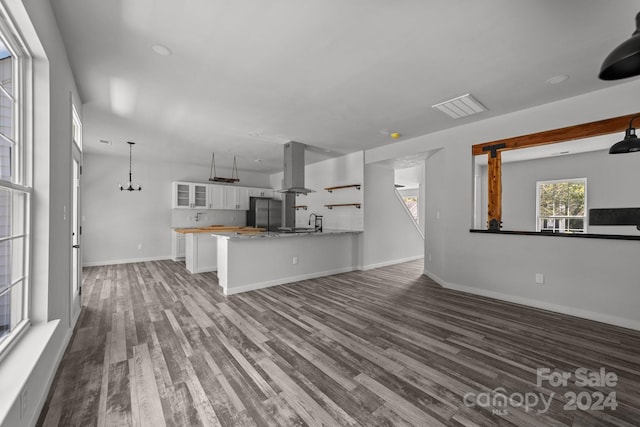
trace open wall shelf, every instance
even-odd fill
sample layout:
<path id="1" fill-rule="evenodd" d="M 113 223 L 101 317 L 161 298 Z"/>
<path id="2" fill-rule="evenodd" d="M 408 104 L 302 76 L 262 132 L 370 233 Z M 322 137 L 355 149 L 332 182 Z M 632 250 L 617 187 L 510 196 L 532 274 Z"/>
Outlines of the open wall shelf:
<path id="1" fill-rule="evenodd" d="M 361 188 L 361 184 L 355 184 L 351 185 L 347 185 L 330 187 L 323 188 L 330 193 L 334 191 L 335 190 L 351 188 L 355 188 L 358 190 L 362 189 Z"/>
<path id="2" fill-rule="evenodd" d="M 296 209 L 296 211 L 300 209 L 307 210 L 308 208 L 308 206 L 304 205 L 296 205 L 292 207 L 295 209 Z"/>
<path id="3" fill-rule="evenodd" d="M 329 204 L 324 206 L 328 208 L 328 209 L 332 209 L 335 207 L 348 207 L 350 206 L 355 207 L 358 209 L 362 208 L 360 203 L 350 203 L 348 204 Z"/>

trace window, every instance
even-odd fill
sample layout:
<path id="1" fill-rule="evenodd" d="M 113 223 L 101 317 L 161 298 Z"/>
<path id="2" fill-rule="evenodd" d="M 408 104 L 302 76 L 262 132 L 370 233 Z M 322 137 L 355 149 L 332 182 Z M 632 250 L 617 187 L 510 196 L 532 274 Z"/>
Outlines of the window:
<path id="1" fill-rule="evenodd" d="M 549 181 L 541 181 L 537 182 L 537 231 L 543 231 L 567 233 L 586 233 L 586 178 L 580 179 L 572 179 Z"/>
<path id="2" fill-rule="evenodd" d="M 28 259 L 30 240 L 29 236 L 31 183 L 28 167 L 25 125 L 25 107 L 23 101 L 29 99 L 25 95 L 27 70 L 25 50 L 3 20 L 0 18 L 0 358 L 15 337 L 28 325 L 29 270 Z"/>
<path id="3" fill-rule="evenodd" d="M 402 199 L 413 218 L 416 223 L 420 222 L 419 221 L 418 214 L 418 201 L 417 196 L 402 196 Z"/>
<path id="4" fill-rule="evenodd" d="M 79 115 L 75 106 L 75 104 L 72 104 L 72 137 L 74 142 L 77 146 L 80 151 L 83 149 L 82 144 L 82 124 Z"/>

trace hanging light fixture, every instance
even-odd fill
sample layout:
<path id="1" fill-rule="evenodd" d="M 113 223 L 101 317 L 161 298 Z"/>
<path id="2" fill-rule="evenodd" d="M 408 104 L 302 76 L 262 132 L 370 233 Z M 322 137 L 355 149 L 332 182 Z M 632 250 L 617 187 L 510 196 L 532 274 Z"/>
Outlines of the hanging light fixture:
<path id="1" fill-rule="evenodd" d="M 640 74 L 640 12 L 636 16 L 636 30 L 633 32 L 632 37 L 627 40 L 614 49 L 606 58 L 603 63 L 598 77 L 603 80 L 616 80 L 635 76 Z"/>
<path id="2" fill-rule="evenodd" d="M 619 154 L 623 153 L 636 152 L 640 151 L 640 139 L 636 136 L 635 129 L 632 125 L 633 121 L 640 116 L 634 116 L 630 121 L 629 126 L 626 130 L 624 139 L 622 141 L 618 142 L 612 146 L 609 151 L 609 154 Z"/>
<path id="3" fill-rule="evenodd" d="M 127 142 L 127 144 L 129 144 L 130 151 L 129 158 L 129 179 L 125 187 L 121 184 L 120 183 L 119 187 L 121 191 L 127 190 L 125 191 L 141 191 L 142 188 L 139 184 L 136 188 L 133 184 L 132 179 L 132 171 L 131 167 L 132 155 L 132 148 L 135 143 L 133 142 Z"/>

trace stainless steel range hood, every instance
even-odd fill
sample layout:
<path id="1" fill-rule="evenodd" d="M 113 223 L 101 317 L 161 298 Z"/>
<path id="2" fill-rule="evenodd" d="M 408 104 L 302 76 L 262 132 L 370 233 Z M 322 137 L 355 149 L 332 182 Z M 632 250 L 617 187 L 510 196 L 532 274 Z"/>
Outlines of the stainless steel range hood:
<path id="1" fill-rule="evenodd" d="M 305 144 L 299 142 L 291 141 L 284 145 L 284 168 L 283 189 L 278 191 L 282 193 L 295 193 L 306 194 L 315 191 L 305 187 Z"/>

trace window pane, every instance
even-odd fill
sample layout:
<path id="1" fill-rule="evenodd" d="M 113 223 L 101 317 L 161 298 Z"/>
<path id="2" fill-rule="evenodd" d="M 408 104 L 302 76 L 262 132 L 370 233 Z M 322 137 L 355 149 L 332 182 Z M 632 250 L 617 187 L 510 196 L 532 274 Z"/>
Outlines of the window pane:
<path id="1" fill-rule="evenodd" d="M 10 53 L 2 41 L 0 39 L 0 84 L 2 84 L 5 90 L 11 95 L 13 95 L 13 59 Z"/>
<path id="2" fill-rule="evenodd" d="M 4 138 L 0 137 L 0 180 L 4 180 L 6 181 L 13 182 L 12 175 L 13 174 L 12 167 L 13 144 Z M 0 132 L 2 132 L 1 128 Z"/>
<path id="3" fill-rule="evenodd" d="M 23 320 L 24 316 L 23 308 L 24 306 L 23 302 L 24 290 L 23 292 L 24 282 L 22 281 L 15 284 L 11 289 L 9 293 L 11 302 L 10 313 L 10 317 L 11 321 L 10 326 L 11 330 L 21 321 Z"/>
<path id="4" fill-rule="evenodd" d="M 12 282 L 17 280 L 23 277 L 24 273 L 24 239 L 23 237 L 11 240 L 11 280 Z"/>
<path id="5" fill-rule="evenodd" d="M 579 231 L 583 231 L 584 229 L 584 219 L 579 218 L 581 219 L 574 218 L 576 219 L 569 219 L 569 228 L 572 230 Z"/>
<path id="6" fill-rule="evenodd" d="M 573 180 L 550 182 L 538 182 L 539 193 L 538 204 L 539 215 L 538 222 L 539 231 L 546 230 L 565 232 L 585 232 L 585 199 L 586 179 L 580 179 L 578 180 Z"/>
<path id="7" fill-rule="evenodd" d="M 8 97 L 5 93 L 0 91 L 0 132 L 4 135 L 14 141 L 14 104 L 13 100 Z M 0 70 L 1 68 L 1 60 L 0 63 Z"/>
<path id="8" fill-rule="evenodd" d="M 0 297 L 0 340 L 4 336 L 10 332 L 11 318 L 11 307 L 10 303 L 11 293 L 9 292 Z"/>
<path id="9" fill-rule="evenodd" d="M 24 223 L 26 207 L 27 194 L 0 187 L 0 238 L 21 235 L 24 233 Z"/>
<path id="10" fill-rule="evenodd" d="M 2 241 L 0 244 L 0 292 L 3 292 L 6 288 L 10 286 L 11 280 L 11 241 Z"/>
<path id="11" fill-rule="evenodd" d="M 12 203 L 11 194 L 11 190 L 4 188 L 0 188 L 0 238 L 7 237 L 11 235 L 12 209 L 11 207 Z"/>

